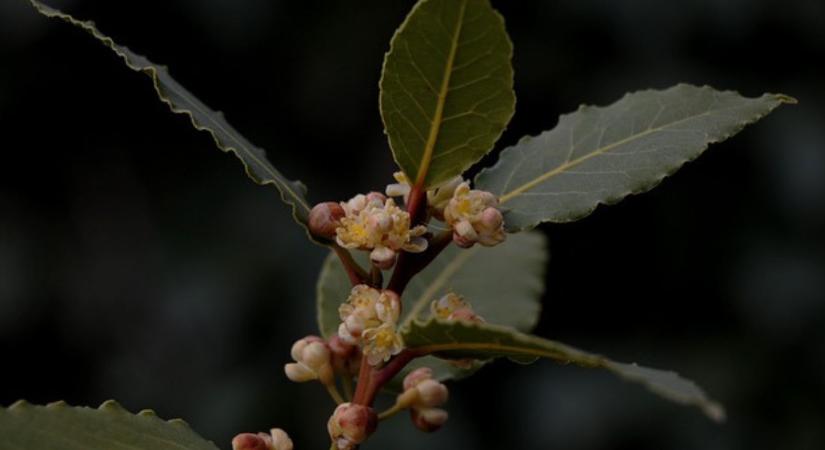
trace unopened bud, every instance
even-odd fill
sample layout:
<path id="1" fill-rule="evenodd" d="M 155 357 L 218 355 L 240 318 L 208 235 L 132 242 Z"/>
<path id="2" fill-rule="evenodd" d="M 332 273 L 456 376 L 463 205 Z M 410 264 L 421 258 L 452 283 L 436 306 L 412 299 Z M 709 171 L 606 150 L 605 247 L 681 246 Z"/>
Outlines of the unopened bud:
<path id="1" fill-rule="evenodd" d="M 315 236 L 327 239 L 333 239 L 336 235 L 336 230 L 340 225 L 340 219 L 346 215 L 345 211 L 340 204 L 333 202 L 323 202 L 314 206 L 310 212 L 309 217 L 309 231 Z"/>
<path id="2" fill-rule="evenodd" d="M 379 192 L 373 191 L 366 194 L 366 199 L 368 204 L 374 204 L 380 206 L 384 204 L 387 198 L 386 196 Z"/>
<path id="3" fill-rule="evenodd" d="M 418 404 L 426 408 L 430 408 L 443 405 L 448 400 L 448 390 L 446 386 L 437 380 L 431 379 L 428 380 L 424 380 L 415 387 L 419 394 L 418 396 L 419 400 Z"/>
<path id="4" fill-rule="evenodd" d="M 479 323 L 483 323 L 484 319 L 476 314 L 471 308 L 467 307 L 462 307 L 454 311 L 448 316 L 448 320 L 454 320 L 468 322 Z"/>
<path id="5" fill-rule="evenodd" d="M 271 437 L 262 433 L 255 434 L 251 433 L 243 433 L 235 436 L 232 441 L 232 450 L 271 450 Z"/>
<path id="6" fill-rule="evenodd" d="M 414 388 L 420 383 L 426 380 L 432 379 L 432 370 L 427 367 L 421 367 L 411 372 L 404 378 L 403 382 L 403 386 L 405 390 L 409 390 Z"/>
<path id="7" fill-rule="evenodd" d="M 418 429 L 427 432 L 432 432 L 441 428 L 448 419 L 448 413 L 444 410 L 437 408 L 428 408 L 424 409 L 411 409 L 411 417 L 414 424 Z"/>
<path id="8" fill-rule="evenodd" d="M 328 431 L 331 438 L 337 449 L 342 450 L 349 450 L 354 448 L 365 440 L 374 432 L 377 425 L 377 416 L 373 409 L 366 406 L 349 403 L 343 403 L 336 408 L 328 423 Z"/>
<path id="9" fill-rule="evenodd" d="M 329 384 L 334 382 L 334 376 L 331 364 L 331 358 L 330 351 L 325 342 L 320 337 L 314 336 L 309 336 L 295 342 L 292 347 L 291 351 L 291 355 L 295 362 L 287 364 L 284 369 L 287 376 L 290 380 L 297 382 L 303 382 L 318 379 L 324 384 Z"/>
<path id="10" fill-rule="evenodd" d="M 397 253 L 391 249 L 386 247 L 376 247 L 370 254 L 370 258 L 373 265 L 382 270 L 387 270 L 391 268 L 395 265 Z"/>
<path id="11" fill-rule="evenodd" d="M 273 428 L 270 432 L 272 443 L 273 450 L 293 450 L 293 443 L 291 439 L 285 431 L 281 429 L 277 428 Z"/>

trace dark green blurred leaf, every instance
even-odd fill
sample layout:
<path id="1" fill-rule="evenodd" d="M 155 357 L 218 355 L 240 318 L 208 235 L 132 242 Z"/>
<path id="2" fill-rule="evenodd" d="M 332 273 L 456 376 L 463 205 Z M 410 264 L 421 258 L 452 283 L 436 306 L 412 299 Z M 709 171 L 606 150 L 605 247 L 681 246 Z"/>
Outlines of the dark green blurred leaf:
<path id="1" fill-rule="evenodd" d="M 62 402 L 37 407 L 21 401 L 8 408 L 0 408 L 0 450 L 104 450 L 123 449 L 146 450 L 218 450 L 213 443 L 205 440 L 192 431 L 186 423 L 180 420 L 165 421 L 159 418 L 151 410 L 145 410 L 135 415 L 130 413 L 113 401 L 107 401 L 97 409 L 85 407 L 72 407 Z"/>

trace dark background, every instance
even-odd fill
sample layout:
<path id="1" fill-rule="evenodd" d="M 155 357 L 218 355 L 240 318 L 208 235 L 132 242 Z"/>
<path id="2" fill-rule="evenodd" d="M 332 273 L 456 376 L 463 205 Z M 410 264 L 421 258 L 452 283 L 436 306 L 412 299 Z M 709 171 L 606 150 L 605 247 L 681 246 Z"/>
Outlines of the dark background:
<path id="1" fill-rule="evenodd" d="M 673 405 L 607 374 L 541 362 L 529 368 L 498 361 L 468 381 L 451 385 L 448 426 L 433 436 L 415 432 L 404 416 L 383 425 L 368 448 L 669 449 L 825 449 L 825 75 L 825 3 L 820 0 L 566 1 L 498 2 L 515 45 L 517 113 L 497 149 L 553 126 L 559 116 L 582 103 L 607 104 L 629 91 L 686 81 L 758 95 L 766 91 L 796 96 L 800 105 L 784 107 L 684 168 L 653 191 L 598 210 L 580 223 L 543 226 L 552 243 L 540 334 L 624 360 L 675 370 L 697 381 L 728 407 L 729 422 L 719 427 L 691 409 Z M 132 411 L 154 407 L 163 418 L 182 417 L 224 449 L 234 433 L 279 426 L 289 430 L 299 449 L 326 448 L 325 422 L 333 406 L 318 385 L 291 385 L 281 373 L 293 340 L 314 331 L 314 282 L 325 251 L 307 243 L 273 188 L 251 184 L 235 158 L 217 151 L 209 138 L 158 102 L 147 77 L 125 69 L 112 53 L 76 28 L 37 16 L 24 1 L 0 0 L 0 394 L 0 405 L 22 398 L 38 403 L 64 399 L 73 404 L 94 405 L 114 397 Z M 271 161 L 288 176 L 306 181 L 311 201 L 343 198 L 385 185 L 393 169 L 377 108 L 377 84 L 384 50 L 413 1 L 279 1 L 270 0 L 78 1 L 50 2 L 86 19 L 93 19 L 118 42 L 171 67 L 174 76 L 269 153 Z"/>

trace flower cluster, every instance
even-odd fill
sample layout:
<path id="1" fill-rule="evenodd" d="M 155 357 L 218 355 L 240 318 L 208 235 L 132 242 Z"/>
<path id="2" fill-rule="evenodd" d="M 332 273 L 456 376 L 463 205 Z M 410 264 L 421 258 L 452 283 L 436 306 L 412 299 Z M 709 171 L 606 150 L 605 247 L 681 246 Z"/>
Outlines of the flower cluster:
<path id="1" fill-rule="evenodd" d="M 410 408 L 412 421 L 419 430 L 430 432 L 437 430 L 445 423 L 448 417 L 448 413 L 440 407 L 448 400 L 448 391 L 445 385 L 433 378 L 431 369 L 423 367 L 413 371 L 405 377 L 403 382 L 404 392 L 398 396 L 397 403 L 400 407 Z"/>
<path id="2" fill-rule="evenodd" d="M 375 266 L 385 270 L 391 268 L 395 263 L 398 252 L 403 251 L 418 253 L 427 249 L 427 241 L 423 236 L 426 232 L 426 227 L 420 225 L 411 228 L 410 214 L 398 207 L 394 201 L 379 193 L 374 192 L 366 195 L 360 194 L 341 204 L 344 214 L 340 219 L 340 225 L 336 229 L 336 241 L 340 246 L 350 249 L 371 250 L 370 259 Z"/>
<path id="3" fill-rule="evenodd" d="M 352 289 L 347 301 L 339 307 L 339 314 L 342 321 L 339 327 L 338 336 L 345 342 L 352 345 L 361 345 L 369 363 L 374 366 L 380 365 L 402 350 L 403 344 L 400 336 L 396 331 L 396 324 L 400 315 L 401 305 L 399 296 L 390 290 L 380 291 L 366 285 L 356 285 Z"/>
<path id="4" fill-rule="evenodd" d="M 477 190 L 471 190 L 468 182 L 462 182 L 456 189 L 444 210 L 444 217 L 447 223 L 453 230 L 453 241 L 462 248 L 470 248 L 477 242 L 485 246 L 494 246 L 504 241 L 506 237 L 503 227 L 503 217 L 501 212 L 497 209 L 498 201 L 496 197 L 489 192 Z"/>
<path id="5" fill-rule="evenodd" d="M 327 425 L 328 431 L 335 448 L 339 450 L 350 450 L 354 449 L 375 431 L 377 424 L 377 416 L 373 409 L 366 406 L 350 403 L 342 403 L 336 408 Z"/>
<path id="6" fill-rule="evenodd" d="M 232 450 L 293 450 L 293 443 L 287 434 L 281 429 L 275 428 L 270 431 L 270 434 L 262 433 L 252 434 L 254 433 L 243 433 L 234 437 L 232 441 Z"/>
<path id="7" fill-rule="evenodd" d="M 309 336 L 296 341 L 293 345 L 291 351 L 291 355 L 295 362 L 287 364 L 284 369 L 287 376 L 290 380 L 297 382 L 304 382 L 317 379 L 326 385 L 334 383 L 334 376 L 330 350 L 325 341 L 319 337 L 315 336 Z"/>

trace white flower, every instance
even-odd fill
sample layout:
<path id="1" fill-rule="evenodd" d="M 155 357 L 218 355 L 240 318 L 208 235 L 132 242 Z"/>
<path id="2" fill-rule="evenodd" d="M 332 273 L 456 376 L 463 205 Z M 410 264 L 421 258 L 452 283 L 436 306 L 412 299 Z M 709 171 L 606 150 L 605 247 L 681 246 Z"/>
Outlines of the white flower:
<path id="1" fill-rule="evenodd" d="M 369 364 L 373 366 L 377 366 L 387 361 L 393 356 L 399 353 L 403 350 L 403 342 L 399 333 L 396 332 L 395 323 L 387 322 L 376 328 L 367 329 L 363 334 L 363 350 Z"/>
<path id="2" fill-rule="evenodd" d="M 346 214 L 340 221 L 340 225 L 336 230 L 336 242 L 344 248 L 367 250 L 371 251 L 371 259 L 376 266 L 382 269 L 388 269 L 393 266 L 398 252 L 403 251 L 416 253 L 424 251 L 427 247 L 427 241 L 423 236 L 426 232 L 426 227 L 420 225 L 410 229 L 410 217 L 408 213 L 397 206 L 392 199 L 385 199 L 382 204 L 379 200 L 384 198 L 382 194 L 372 193 L 366 196 L 360 194 L 349 201 L 341 204 Z"/>
<path id="3" fill-rule="evenodd" d="M 334 382 L 332 369 L 330 352 L 325 342 L 320 338 L 316 336 L 309 336 L 296 341 L 293 345 L 291 351 L 291 355 L 295 362 L 286 364 L 284 369 L 287 376 L 290 380 L 297 382 L 304 382 L 319 379 L 322 383 L 327 384 Z"/>
<path id="4" fill-rule="evenodd" d="M 352 288 L 349 298 L 339 308 L 339 315 L 342 322 L 339 328 L 339 337 L 347 343 L 354 345 L 359 344 L 363 334 L 366 330 L 378 327 L 385 323 L 395 323 L 399 317 L 401 306 L 399 296 L 391 291 L 381 291 L 362 284 Z"/>
<path id="5" fill-rule="evenodd" d="M 447 223 L 453 230 L 453 241 L 462 248 L 469 248 L 477 242 L 485 246 L 493 246 L 505 240 L 506 236 L 503 227 L 503 216 L 497 208 L 499 202 L 494 195 L 485 191 L 471 190 L 468 182 L 463 182 L 455 190 L 452 197 L 447 204 L 444 210 L 444 217 Z"/>

